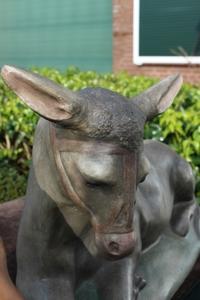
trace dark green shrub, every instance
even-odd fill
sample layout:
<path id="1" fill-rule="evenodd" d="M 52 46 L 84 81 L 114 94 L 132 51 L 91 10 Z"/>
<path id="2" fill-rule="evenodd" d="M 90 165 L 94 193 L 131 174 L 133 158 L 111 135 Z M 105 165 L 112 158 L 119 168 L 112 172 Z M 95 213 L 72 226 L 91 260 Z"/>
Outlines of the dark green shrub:
<path id="1" fill-rule="evenodd" d="M 17 170 L 19 169 L 12 166 L 6 165 L 5 166 L 1 165 L 0 174 L 0 185 L 1 191 L 0 200 L 3 201 L 14 199 L 20 196 L 25 194 L 27 178 L 27 172 L 23 173 Z"/>
<path id="2" fill-rule="evenodd" d="M 31 155 L 31 148 L 33 141 L 33 134 L 38 117 L 17 98 L 4 84 L 0 79 L 0 201 L 8 200 L 24 194 Z M 192 166 L 197 179 L 197 196 L 200 197 L 200 99 L 200 88 L 188 84 L 184 84 L 172 107 L 159 117 L 145 127 L 145 138 L 149 138 L 161 141 L 168 144 L 189 161 Z M 46 68 L 35 69 L 33 70 L 59 83 L 72 90 L 78 90 L 89 86 L 92 87 L 100 86 L 120 93 L 129 98 L 139 93 L 155 83 L 155 79 L 138 76 L 132 76 L 122 73 L 115 75 L 111 73 L 105 74 L 100 74 L 90 71 L 86 72 L 82 72 L 72 66 L 62 73 L 54 69 Z"/>

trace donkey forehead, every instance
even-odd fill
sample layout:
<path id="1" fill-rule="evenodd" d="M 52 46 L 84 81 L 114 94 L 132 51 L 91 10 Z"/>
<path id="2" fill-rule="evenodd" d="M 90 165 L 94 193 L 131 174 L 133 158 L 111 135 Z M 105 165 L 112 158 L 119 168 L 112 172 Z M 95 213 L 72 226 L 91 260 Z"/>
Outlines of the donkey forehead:
<path id="1" fill-rule="evenodd" d="M 61 158 L 63 165 L 66 169 L 71 170 L 75 168 L 84 179 L 89 182 L 98 181 L 96 182 L 115 184 L 122 181 L 124 177 L 131 176 L 124 169 L 131 167 L 136 174 L 137 170 L 137 154 L 121 148 L 119 147 L 113 147 L 110 145 L 96 145 L 96 151 L 92 150 L 93 146 L 91 147 L 87 147 L 81 146 L 77 148 L 73 143 L 72 148 L 68 147 L 65 147 L 65 150 L 60 148 L 60 152 Z"/>
<path id="2" fill-rule="evenodd" d="M 81 99 L 88 104 L 88 110 L 86 132 L 89 137 L 95 138 L 99 138 L 107 140 L 111 140 L 115 142 L 120 145 L 130 149 L 135 149 L 141 146 L 143 135 L 143 131 L 145 120 L 145 116 L 138 106 L 132 104 L 124 97 L 114 92 L 101 88 L 88 88 L 80 91 Z"/>
<path id="3" fill-rule="evenodd" d="M 100 153 L 95 153 L 67 152 L 62 152 L 61 155 L 62 160 L 64 164 L 68 164 L 69 160 L 72 164 L 72 168 L 75 165 L 78 169 L 80 173 L 86 180 L 90 181 L 94 180 L 108 182 L 114 182 L 119 174 L 119 169 L 121 170 L 122 159 L 121 155 Z"/>

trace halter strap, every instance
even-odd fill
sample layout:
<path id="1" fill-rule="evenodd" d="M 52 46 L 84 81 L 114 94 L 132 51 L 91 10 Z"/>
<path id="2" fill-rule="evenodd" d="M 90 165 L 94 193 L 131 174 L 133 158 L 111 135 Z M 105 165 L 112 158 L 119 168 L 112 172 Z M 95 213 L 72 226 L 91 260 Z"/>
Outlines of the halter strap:
<path id="1" fill-rule="evenodd" d="M 113 224 L 113 220 L 116 228 L 119 232 L 121 226 L 120 222 L 122 214 L 128 216 L 128 219 L 126 223 L 127 230 L 131 229 L 133 214 L 133 203 L 132 199 L 135 189 L 134 182 L 136 179 L 134 170 L 135 160 L 135 155 L 131 152 L 126 149 L 116 145 L 109 143 L 98 141 L 98 153 L 105 154 L 109 154 L 122 155 L 123 163 L 124 196 L 122 196 L 126 197 L 126 202 L 122 207 L 120 211 L 113 212 L 106 224 L 98 224 L 95 222 L 96 231 L 101 232 L 105 230 L 108 226 Z M 96 148 L 97 144 L 93 141 L 89 141 L 67 140 L 63 138 L 57 138 L 56 134 L 56 130 L 54 126 L 49 122 L 49 131 L 51 144 L 52 146 L 54 161 L 59 178 L 60 187 L 66 197 L 70 198 L 77 206 L 82 208 L 88 212 L 92 217 L 93 221 L 95 221 L 95 216 L 91 209 L 82 201 L 77 193 L 74 189 L 72 183 L 67 175 L 62 162 L 60 152 L 70 152 L 85 153 L 89 153 L 93 154 Z M 124 227 L 123 230 L 124 233 Z"/>

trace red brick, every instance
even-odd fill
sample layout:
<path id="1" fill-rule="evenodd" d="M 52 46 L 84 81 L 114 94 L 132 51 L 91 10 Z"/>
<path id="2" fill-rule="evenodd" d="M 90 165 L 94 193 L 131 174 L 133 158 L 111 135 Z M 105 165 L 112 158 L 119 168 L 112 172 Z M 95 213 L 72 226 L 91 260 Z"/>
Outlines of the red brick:
<path id="1" fill-rule="evenodd" d="M 118 72 L 124 70 L 132 74 L 160 77 L 164 77 L 177 72 L 182 74 L 184 78 L 184 81 L 193 83 L 200 84 L 200 66 L 196 65 L 146 65 L 138 66 L 132 63 L 132 59 L 133 47 L 132 43 L 133 35 L 132 27 L 133 19 L 133 0 L 113 0 L 113 71 Z"/>

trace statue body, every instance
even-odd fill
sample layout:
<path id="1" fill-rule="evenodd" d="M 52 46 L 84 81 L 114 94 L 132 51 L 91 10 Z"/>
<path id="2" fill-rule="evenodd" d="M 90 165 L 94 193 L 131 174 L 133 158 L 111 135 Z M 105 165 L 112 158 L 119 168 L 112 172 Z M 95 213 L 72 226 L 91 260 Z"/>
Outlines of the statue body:
<path id="1" fill-rule="evenodd" d="M 163 111 L 169 106 L 180 87 L 182 81 L 178 75 L 169 77 L 129 102 L 120 95 L 104 89 L 86 89 L 77 93 L 73 93 L 38 75 L 6 65 L 1 73 L 5 81 L 31 108 L 42 116 L 36 130 L 33 151 L 33 163 L 30 171 L 25 206 L 18 236 L 17 256 L 18 264 L 17 285 L 26 300 L 63 299 L 75 300 L 76 291 L 87 281 L 92 281 L 96 289 L 99 300 L 128 300 L 139 299 L 166 300 L 171 298 L 188 274 L 199 254 L 199 209 L 194 200 L 194 180 L 190 166 L 167 146 L 155 141 L 143 141 L 143 130 L 145 122 Z M 144 288 L 144 280 L 148 282 Z"/>

